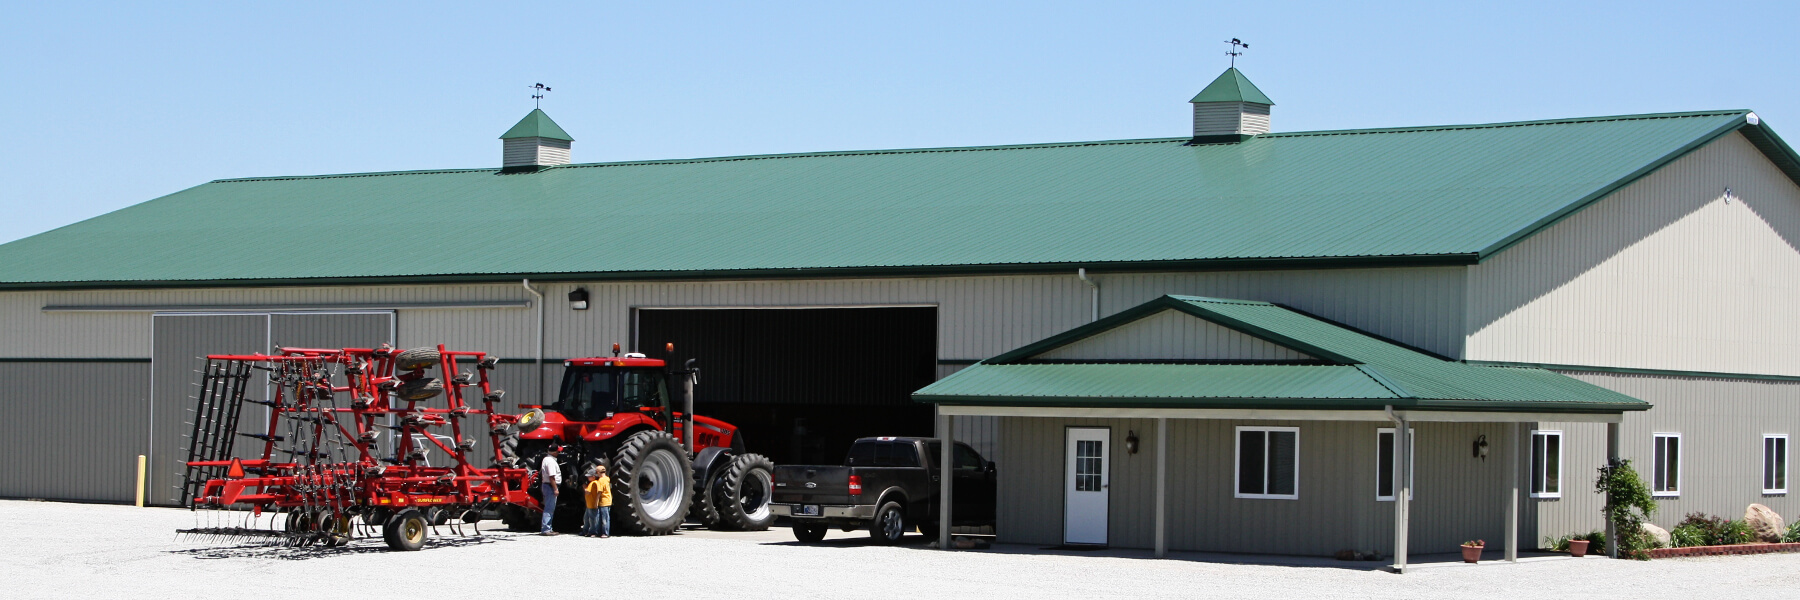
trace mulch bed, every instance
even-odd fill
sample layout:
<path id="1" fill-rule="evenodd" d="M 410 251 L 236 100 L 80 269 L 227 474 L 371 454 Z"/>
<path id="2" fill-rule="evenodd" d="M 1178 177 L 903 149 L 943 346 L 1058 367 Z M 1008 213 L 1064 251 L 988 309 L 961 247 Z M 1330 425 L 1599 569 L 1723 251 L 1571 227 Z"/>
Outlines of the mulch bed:
<path id="1" fill-rule="evenodd" d="M 1651 558 L 1668 558 L 1702 556 L 1743 555 L 1792 552 L 1800 552 L 1800 543 L 1753 543 L 1719 546 L 1699 546 L 1676 548 L 1660 548 L 1648 550 Z"/>

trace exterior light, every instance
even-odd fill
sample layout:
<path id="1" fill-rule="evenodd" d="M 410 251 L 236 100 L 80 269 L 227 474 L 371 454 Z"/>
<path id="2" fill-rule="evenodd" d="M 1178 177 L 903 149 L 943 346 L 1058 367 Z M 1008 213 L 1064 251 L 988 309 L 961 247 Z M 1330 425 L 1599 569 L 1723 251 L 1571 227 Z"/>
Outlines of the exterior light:
<path id="1" fill-rule="evenodd" d="M 1139 440 L 1134 431 L 1128 431 L 1128 435 L 1125 441 L 1125 445 L 1126 449 L 1129 454 L 1137 454 L 1139 447 Z"/>
<path id="2" fill-rule="evenodd" d="M 1478 435 L 1473 444 L 1473 453 L 1474 457 L 1484 460 L 1488 457 L 1489 445 L 1485 435 Z"/>
<path id="3" fill-rule="evenodd" d="M 674 352 L 674 344 L 671 342 L 665 344 L 666 353 L 672 355 Z"/>
<path id="4" fill-rule="evenodd" d="M 621 348 L 619 343 L 616 342 L 612 344 L 612 352 L 613 356 L 617 357 L 620 353 Z"/>
<path id="5" fill-rule="evenodd" d="M 589 306 L 589 295 L 585 288 L 578 288 L 568 294 L 568 299 L 571 304 L 571 308 L 575 310 L 587 310 Z"/>

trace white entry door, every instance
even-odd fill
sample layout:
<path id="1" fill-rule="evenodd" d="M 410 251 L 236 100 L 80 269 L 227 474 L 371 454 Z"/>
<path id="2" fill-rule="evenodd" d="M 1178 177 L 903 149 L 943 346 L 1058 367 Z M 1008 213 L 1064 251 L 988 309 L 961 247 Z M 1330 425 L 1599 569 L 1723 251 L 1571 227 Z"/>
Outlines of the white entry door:
<path id="1" fill-rule="evenodd" d="M 1106 428 L 1068 428 L 1067 433 L 1065 491 L 1065 544 L 1108 544 L 1108 505 L 1110 482 L 1110 467 L 1108 457 L 1110 430 Z"/>

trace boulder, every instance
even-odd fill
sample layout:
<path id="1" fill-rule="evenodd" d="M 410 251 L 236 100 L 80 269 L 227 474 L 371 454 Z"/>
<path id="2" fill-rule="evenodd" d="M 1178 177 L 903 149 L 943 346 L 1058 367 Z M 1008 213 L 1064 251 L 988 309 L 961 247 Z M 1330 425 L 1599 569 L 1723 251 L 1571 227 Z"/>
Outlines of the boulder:
<path id="1" fill-rule="evenodd" d="M 1651 523 L 1645 522 L 1642 526 L 1642 531 L 1653 540 L 1657 547 L 1664 548 L 1671 547 L 1672 545 L 1670 533 L 1664 529 Z"/>
<path id="2" fill-rule="evenodd" d="M 1350 549 L 1343 549 L 1345 550 L 1340 550 L 1335 553 L 1335 559 L 1343 561 L 1353 561 L 1359 559 L 1359 554 L 1357 551 Z"/>
<path id="3" fill-rule="evenodd" d="M 1786 530 L 1782 517 L 1767 506 L 1760 504 L 1752 504 L 1747 507 L 1743 519 L 1749 526 L 1758 541 L 1771 543 L 1780 542 L 1782 537 Z"/>

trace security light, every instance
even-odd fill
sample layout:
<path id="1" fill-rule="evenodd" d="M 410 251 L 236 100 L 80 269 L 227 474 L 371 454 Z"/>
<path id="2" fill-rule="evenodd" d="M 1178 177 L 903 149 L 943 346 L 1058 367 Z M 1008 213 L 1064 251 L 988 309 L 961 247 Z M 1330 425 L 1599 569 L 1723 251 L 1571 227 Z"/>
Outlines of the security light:
<path id="1" fill-rule="evenodd" d="M 583 288 L 578 288 L 568 294 L 568 298 L 571 304 L 571 308 L 575 310 L 588 310 L 589 293 Z"/>

